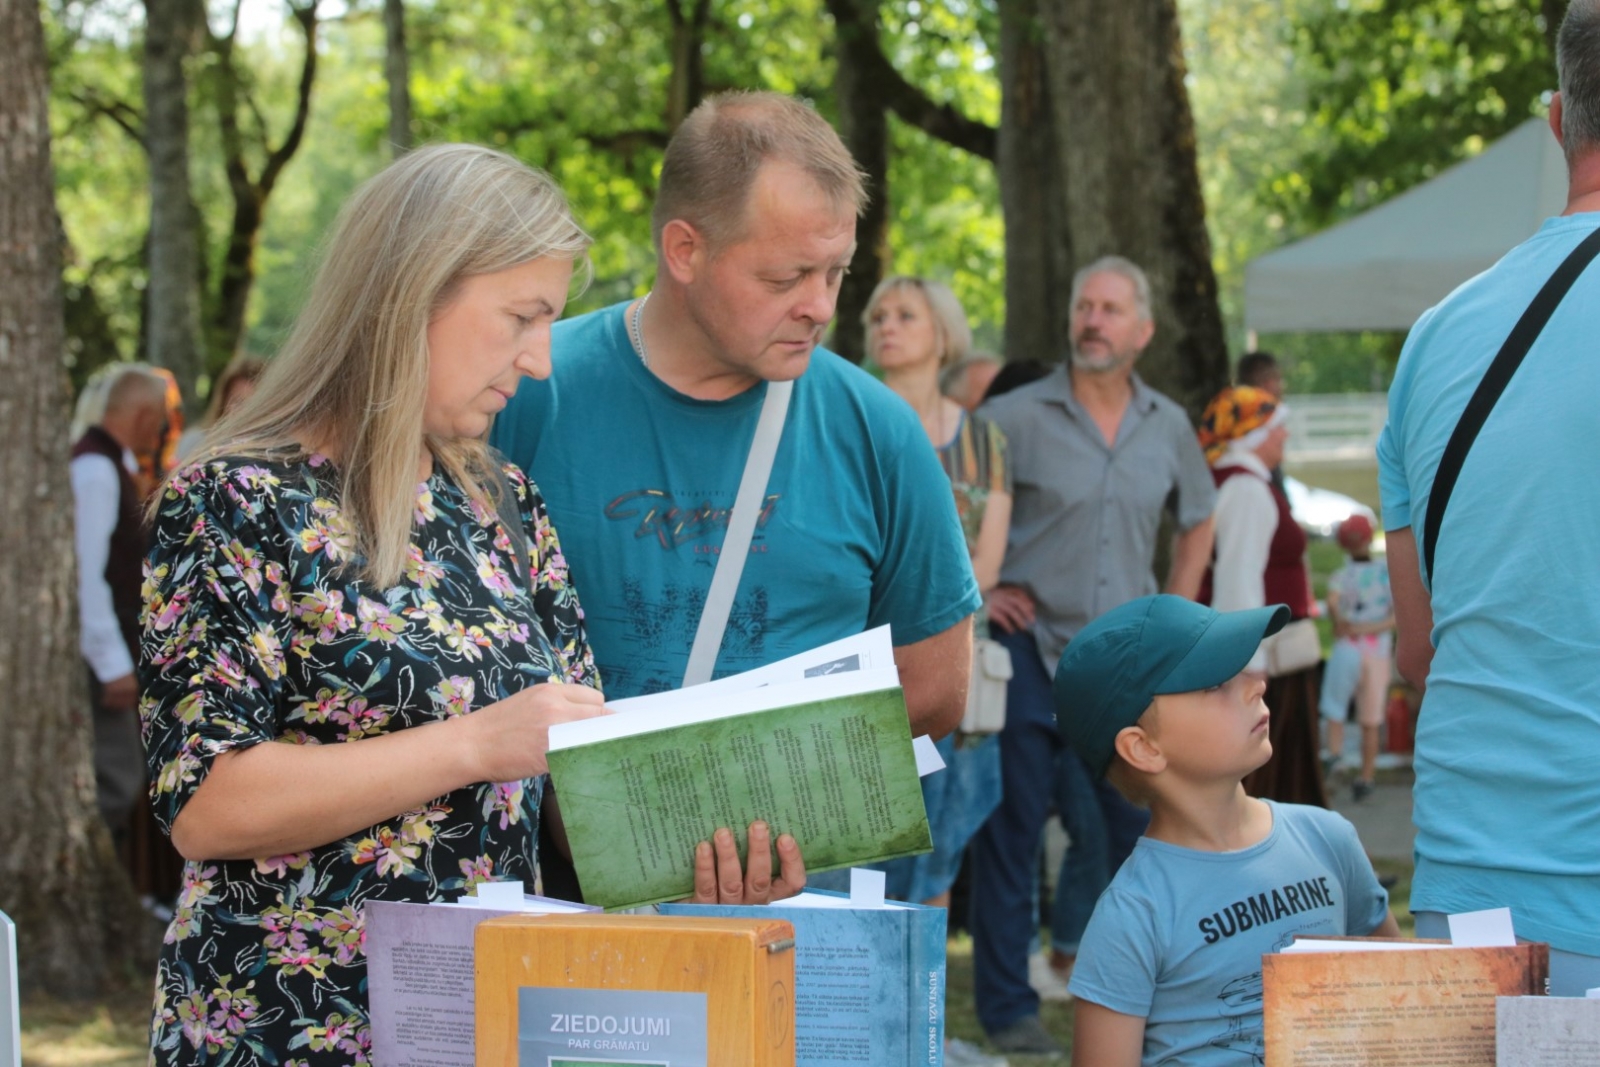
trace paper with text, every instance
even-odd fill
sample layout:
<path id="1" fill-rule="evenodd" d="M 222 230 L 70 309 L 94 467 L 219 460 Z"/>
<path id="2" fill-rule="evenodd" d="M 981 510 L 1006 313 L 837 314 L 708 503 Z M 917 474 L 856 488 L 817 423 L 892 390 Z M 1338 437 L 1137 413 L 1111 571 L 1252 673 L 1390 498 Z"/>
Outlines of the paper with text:
<path id="1" fill-rule="evenodd" d="M 893 672 L 864 671 L 811 679 L 806 685 L 775 686 L 724 699 L 775 705 L 753 712 L 712 714 L 664 727 L 643 716 L 647 730 L 594 738 L 590 727 L 605 718 L 570 724 L 591 739 L 550 747 L 549 762 L 585 900 L 612 909 L 682 898 L 693 892 L 693 858 L 697 845 L 725 826 L 734 833 L 742 856 L 750 823 L 765 820 L 774 839 L 787 832 L 799 843 L 807 870 L 817 872 L 926 852 L 932 848 L 902 690 L 882 687 Z M 797 689 L 810 698 L 803 703 L 790 703 Z"/>

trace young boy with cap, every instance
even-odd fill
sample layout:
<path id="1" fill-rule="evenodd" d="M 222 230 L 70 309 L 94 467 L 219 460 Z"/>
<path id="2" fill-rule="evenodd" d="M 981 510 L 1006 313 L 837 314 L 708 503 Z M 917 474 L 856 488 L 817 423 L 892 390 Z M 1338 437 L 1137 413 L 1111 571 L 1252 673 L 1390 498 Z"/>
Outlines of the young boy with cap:
<path id="1" fill-rule="evenodd" d="M 1224 614 L 1178 597 L 1163 595 L 1138 599 L 1110 611 L 1079 633 L 1061 657 L 1053 686 L 1061 734 L 1095 771 L 1152 812 L 1149 828 L 1098 902 L 1085 932 L 1069 988 L 1077 999 L 1073 1063 L 1079 1067 L 1132 1067 L 1141 1063 L 1201 1067 L 1263 1063 L 1261 956 L 1281 949 L 1298 936 L 1359 935 L 1398 936 L 1398 927 L 1351 824 L 1330 811 L 1251 798 L 1240 780 L 1271 757 L 1263 677 L 1245 670 L 1261 641 L 1287 623 L 1290 611 L 1281 605 Z"/>

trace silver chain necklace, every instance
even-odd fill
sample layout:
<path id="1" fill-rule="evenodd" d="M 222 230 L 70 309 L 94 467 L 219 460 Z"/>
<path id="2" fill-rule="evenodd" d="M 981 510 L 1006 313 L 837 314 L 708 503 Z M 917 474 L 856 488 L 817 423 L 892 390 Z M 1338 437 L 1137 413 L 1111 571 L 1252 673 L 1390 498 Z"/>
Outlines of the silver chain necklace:
<path id="1" fill-rule="evenodd" d="M 642 335 L 641 323 L 642 313 L 649 299 L 651 294 L 647 293 L 635 306 L 629 321 L 630 340 L 635 351 L 644 366 L 648 368 L 648 358 Z"/>

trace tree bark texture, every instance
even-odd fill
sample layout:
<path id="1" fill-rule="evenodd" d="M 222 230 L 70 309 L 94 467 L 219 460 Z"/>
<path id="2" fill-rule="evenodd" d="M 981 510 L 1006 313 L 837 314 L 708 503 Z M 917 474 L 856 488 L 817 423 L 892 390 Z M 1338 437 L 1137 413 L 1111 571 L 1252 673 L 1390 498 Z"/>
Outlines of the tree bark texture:
<path id="1" fill-rule="evenodd" d="M 671 72 L 667 93 L 666 125 L 669 136 L 699 104 L 706 94 L 703 51 L 706 29 L 710 15 L 710 0 L 665 0 L 671 24 L 670 49 Z"/>
<path id="2" fill-rule="evenodd" d="M 1002 4 L 1000 71 L 1002 87 L 1002 114 L 998 137 L 997 160 L 1005 236 L 1005 281 L 1006 315 L 1003 352 L 1007 359 L 1033 359 L 1052 362 L 1065 356 L 1069 324 L 1068 295 L 1073 268 L 1071 236 L 1063 199 L 1056 194 L 1057 160 L 1053 104 L 1046 75 L 1047 55 L 1035 0 L 1005 0 Z"/>
<path id="3" fill-rule="evenodd" d="M 828 0 L 836 24 L 837 58 L 834 88 L 841 138 L 865 173 L 869 200 L 857 224 L 857 248 L 839 292 L 831 346 L 855 364 L 866 357 L 865 327 L 861 319 L 873 290 L 885 275 L 889 257 L 889 166 L 890 148 L 883 73 L 890 68 L 883 58 L 877 32 L 876 0 Z"/>
<path id="4" fill-rule="evenodd" d="M 282 173 L 299 148 L 307 126 L 317 66 L 318 0 L 311 0 L 304 6 L 291 6 L 291 15 L 303 33 L 305 48 L 297 89 L 296 108 L 289 131 L 277 147 L 264 143 L 261 147 L 265 159 L 257 176 L 249 174 L 241 110 L 253 107 L 248 80 L 237 69 L 234 58 L 237 27 L 237 7 L 234 27 L 226 36 L 213 38 L 212 47 L 215 58 L 213 95 L 219 122 L 227 179 L 235 206 L 214 303 L 209 318 L 209 370 L 218 371 L 239 351 L 244 332 L 249 298 L 256 275 L 255 257 L 268 201 Z"/>
<path id="5" fill-rule="evenodd" d="M 836 24 L 836 36 L 842 52 L 848 35 L 854 48 L 850 62 L 862 71 L 858 76 L 863 83 L 869 85 L 878 102 L 904 122 L 945 143 L 992 162 L 997 158 L 997 132 L 995 128 L 969 117 L 952 104 L 935 101 L 901 74 L 883 52 L 879 38 L 878 0 L 827 0 L 827 7 Z"/>
<path id="6" fill-rule="evenodd" d="M 71 495 L 67 473 L 69 397 L 63 364 L 64 334 L 60 234 L 53 196 L 47 104 L 47 77 L 40 8 L 34 0 L 0 0 L 0 184 L 0 377 L 0 495 L 7 503 L 0 521 L 0 810 L 6 813 L 0 836 L 0 905 L 17 923 L 23 989 L 76 998 L 96 995 L 110 979 L 126 979 L 139 947 L 136 904 L 96 809 L 84 667 L 78 653 Z"/>
<path id="7" fill-rule="evenodd" d="M 411 98 L 409 80 L 409 58 L 407 49 L 404 0 L 384 0 L 384 21 L 386 41 L 386 60 L 385 65 L 388 88 L 389 114 L 388 136 L 392 153 L 397 158 L 413 146 Z"/>
<path id="8" fill-rule="evenodd" d="M 192 195 L 189 167 L 189 117 L 185 60 L 192 51 L 197 14 L 192 0 L 145 0 L 146 20 L 143 77 L 145 107 L 144 142 L 149 162 L 151 206 L 145 320 L 148 359 L 172 371 L 182 390 L 188 417 L 193 421 L 203 408 L 196 384 L 205 367 L 201 309 L 201 251 L 200 216 Z"/>
<path id="9" fill-rule="evenodd" d="M 1106 254 L 1124 255 L 1144 268 L 1150 277 L 1156 337 L 1139 362 L 1141 376 L 1195 413 L 1227 379 L 1228 362 L 1196 158 L 1195 132 L 1187 94 L 1176 0 L 1015 0 L 1001 8 L 1007 24 L 1002 59 L 1006 94 L 1001 176 L 1007 219 L 1008 357 L 1059 358 L 1066 354 L 1071 272 Z"/>

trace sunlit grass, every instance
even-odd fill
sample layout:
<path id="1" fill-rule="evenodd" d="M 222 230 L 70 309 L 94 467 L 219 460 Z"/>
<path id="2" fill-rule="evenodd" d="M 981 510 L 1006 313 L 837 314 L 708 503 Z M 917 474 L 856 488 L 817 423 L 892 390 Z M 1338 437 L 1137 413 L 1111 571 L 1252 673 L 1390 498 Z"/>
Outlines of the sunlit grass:
<path id="1" fill-rule="evenodd" d="M 993 1052 L 976 1017 L 973 996 L 972 941 L 969 934 L 960 931 L 948 941 L 948 959 L 946 1019 L 947 1035 L 973 1042 L 988 1051 Z M 1073 1005 L 1069 1003 L 1042 1002 L 1040 1017 L 1047 1030 L 1066 1048 L 1070 1050 L 1073 1021 Z M 1011 1067 L 1059 1067 L 1065 1060 L 1010 1054 L 1006 1057 Z"/>
<path id="2" fill-rule="evenodd" d="M 21 1016 L 23 1067 L 142 1067 L 147 1061 L 149 1016 L 151 997 L 147 990 L 130 990 L 91 1004 L 72 1004 L 31 997 L 23 1002 Z"/>

